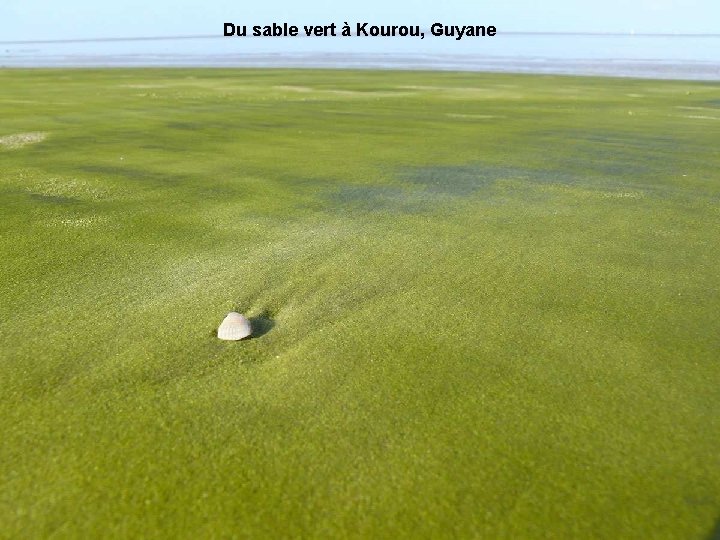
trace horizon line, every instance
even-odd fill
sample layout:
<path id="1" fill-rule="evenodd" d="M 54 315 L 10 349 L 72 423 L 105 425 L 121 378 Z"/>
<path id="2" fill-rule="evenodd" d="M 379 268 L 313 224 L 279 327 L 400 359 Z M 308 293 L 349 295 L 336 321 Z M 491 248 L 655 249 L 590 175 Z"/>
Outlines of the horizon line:
<path id="1" fill-rule="evenodd" d="M 22 40 L 0 41 L 0 45 L 60 44 L 75 43 L 141 41 L 187 40 L 196 39 L 219 39 L 236 36 L 227 36 L 215 34 L 203 34 L 189 35 L 144 36 L 112 37 L 77 38 L 34 40 Z M 676 37 L 699 38 L 720 38 L 720 33 L 646 33 L 624 32 L 582 32 L 578 31 L 568 32 L 536 31 L 498 31 L 497 36 L 503 35 L 518 36 L 562 36 L 566 37 L 575 36 L 616 37 Z M 281 37 L 277 38 L 269 37 L 257 37 L 249 36 L 243 39 L 284 39 Z M 296 36 L 303 38 L 310 39 L 306 36 Z"/>

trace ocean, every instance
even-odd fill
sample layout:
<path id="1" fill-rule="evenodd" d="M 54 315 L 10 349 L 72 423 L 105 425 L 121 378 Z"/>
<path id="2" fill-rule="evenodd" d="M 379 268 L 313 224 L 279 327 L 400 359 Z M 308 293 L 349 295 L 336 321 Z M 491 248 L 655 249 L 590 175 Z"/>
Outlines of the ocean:
<path id="1" fill-rule="evenodd" d="M 610 76 L 720 81 L 720 35 L 659 35 L 502 33 L 494 37 L 453 39 L 429 36 L 422 40 L 415 38 L 342 37 L 251 38 L 212 36 L 190 36 L 173 39 L 151 37 L 112 41 L 90 40 L 82 42 L 0 43 L 0 67 L 299 67 L 332 68 L 419 69 Z"/>

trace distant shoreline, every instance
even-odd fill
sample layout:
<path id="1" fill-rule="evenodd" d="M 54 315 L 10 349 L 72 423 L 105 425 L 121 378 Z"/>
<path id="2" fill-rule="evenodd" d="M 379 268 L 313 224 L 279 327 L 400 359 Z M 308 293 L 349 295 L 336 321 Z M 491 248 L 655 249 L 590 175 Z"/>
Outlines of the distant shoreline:
<path id="1" fill-rule="evenodd" d="M 86 43 L 111 42 L 156 41 L 166 41 L 203 39 L 220 39 L 228 37 L 221 34 L 198 34 L 192 35 L 139 36 L 97 37 L 59 39 L 29 40 L 14 40 L 0 41 L 0 46 L 17 45 L 48 44 L 63 44 Z M 621 37 L 656 38 L 660 37 L 665 38 L 720 38 L 720 33 L 646 33 L 624 32 L 561 32 L 539 31 L 499 31 L 498 36 L 531 36 L 568 37 L 610 37 L 614 38 Z M 299 38 L 305 37 L 299 34 Z M 254 39 L 264 39 L 260 37 Z"/>
<path id="2" fill-rule="evenodd" d="M 202 55 L 180 54 L 63 55 L 38 55 L 30 53 L 0 56 L 0 69 L 16 68 L 278 68 L 341 69 L 454 71 L 554 75 L 599 76 L 670 80 L 720 81 L 720 62 L 642 59 L 563 59 L 444 54 L 389 54 L 307 53 L 285 54 L 270 53 Z"/>

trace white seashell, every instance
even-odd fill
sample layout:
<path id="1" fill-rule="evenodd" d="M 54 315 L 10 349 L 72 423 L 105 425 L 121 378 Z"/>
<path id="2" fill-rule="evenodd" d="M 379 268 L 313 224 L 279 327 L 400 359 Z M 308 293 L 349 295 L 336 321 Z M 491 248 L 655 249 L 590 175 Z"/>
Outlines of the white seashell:
<path id="1" fill-rule="evenodd" d="M 240 340 L 251 335 L 252 332 L 250 322 L 242 315 L 236 312 L 230 312 L 225 318 L 220 325 L 217 332 L 217 338 L 224 340 Z"/>

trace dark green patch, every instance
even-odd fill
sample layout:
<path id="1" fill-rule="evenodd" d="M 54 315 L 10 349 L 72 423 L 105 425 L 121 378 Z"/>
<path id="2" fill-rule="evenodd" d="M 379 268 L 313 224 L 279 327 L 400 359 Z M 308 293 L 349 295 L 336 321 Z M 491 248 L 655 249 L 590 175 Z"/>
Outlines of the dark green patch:
<path id="1" fill-rule="evenodd" d="M 147 169 L 141 169 L 128 166 L 88 165 L 79 165 L 76 170 L 88 173 L 106 175 L 110 177 L 139 181 L 167 186 L 177 185 L 185 183 L 192 179 L 192 176 L 183 174 L 159 172 Z"/>
<path id="2" fill-rule="evenodd" d="M 461 196 L 470 195 L 478 190 L 492 186 L 496 180 L 504 178 L 511 178 L 518 172 L 513 168 L 486 166 L 471 166 L 428 166 L 411 168 L 400 173 L 400 178 L 409 183 L 420 185 L 429 192 Z"/>
<path id="3" fill-rule="evenodd" d="M 411 188 L 381 185 L 344 185 L 328 194 L 327 201 L 331 208 L 341 212 L 349 210 L 368 212 L 398 212 L 412 214 L 428 211 L 432 209 L 433 203 L 437 203 L 437 197 L 429 197 L 424 193 Z"/>
<path id="4" fill-rule="evenodd" d="M 75 198 L 57 195 L 52 195 L 33 193 L 27 194 L 31 200 L 40 202 L 44 203 L 62 205 L 68 205 L 77 204 L 81 202 L 80 200 Z"/>

